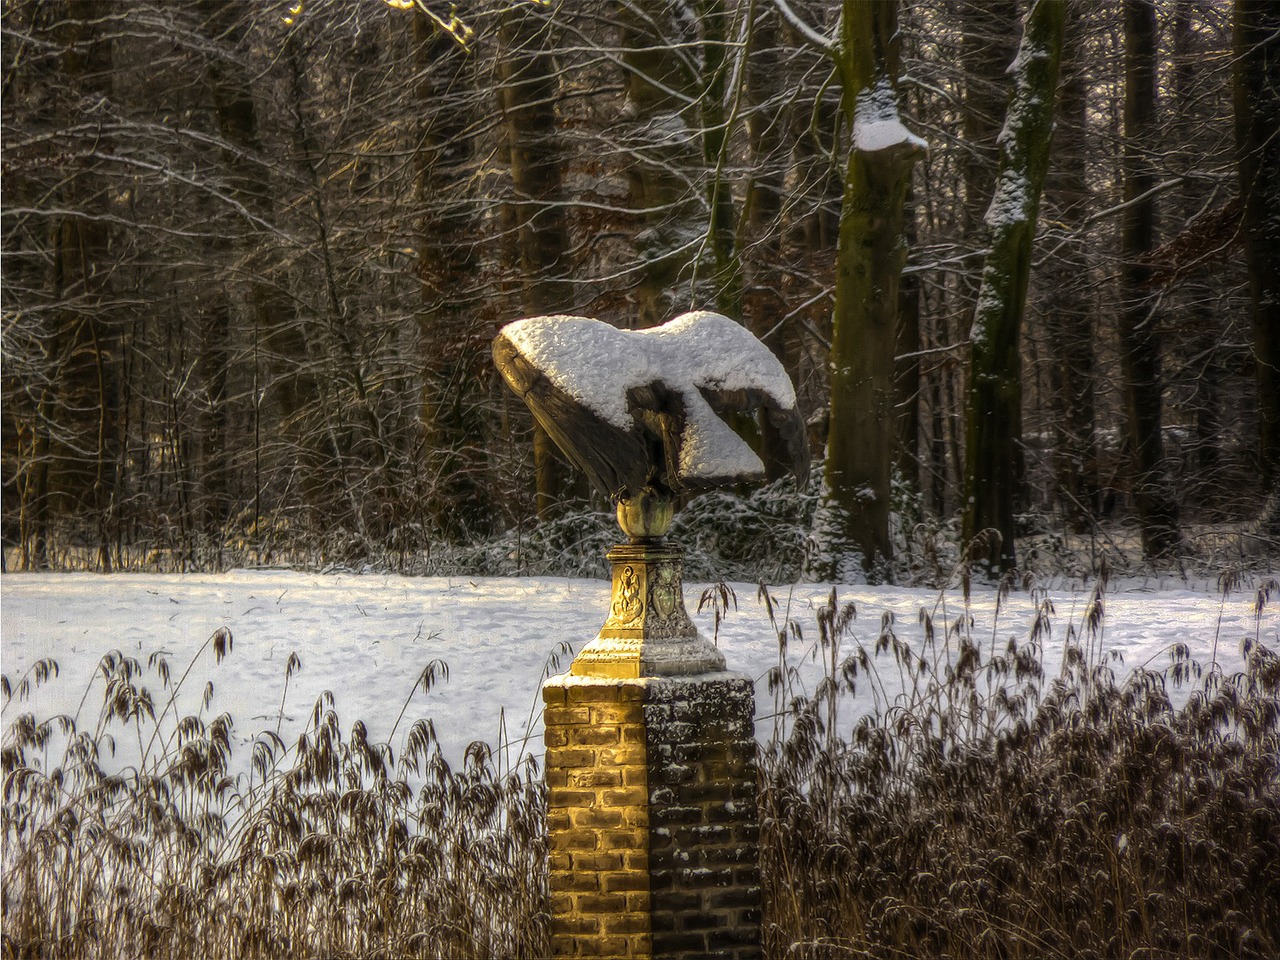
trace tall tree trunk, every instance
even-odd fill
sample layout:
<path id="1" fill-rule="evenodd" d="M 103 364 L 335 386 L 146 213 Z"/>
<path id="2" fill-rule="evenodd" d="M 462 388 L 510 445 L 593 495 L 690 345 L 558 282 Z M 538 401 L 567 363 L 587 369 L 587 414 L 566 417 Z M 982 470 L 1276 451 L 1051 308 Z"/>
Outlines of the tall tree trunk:
<path id="1" fill-rule="evenodd" d="M 752 169 L 739 224 L 737 247 L 741 252 L 745 282 L 742 299 L 742 321 L 777 356 L 795 383 L 800 379 L 800 348 L 796 319 L 786 320 L 789 305 L 783 293 L 786 273 L 782 263 L 782 232 L 780 223 L 786 171 L 782 158 L 786 113 L 782 106 L 785 75 L 782 62 L 777 12 L 763 3 L 754 7 L 755 17 L 750 29 L 750 55 L 746 65 L 747 135 Z M 759 421 L 762 460 L 770 479 L 787 473 L 789 459 L 783 439 L 762 412 Z"/>
<path id="2" fill-rule="evenodd" d="M 1235 0 L 1233 24 L 1235 125 L 1240 191 L 1243 202 L 1242 223 L 1252 311 L 1253 350 L 1259 407 L 1258 447 L 1262 488 L 1266 501 L 1263 522 L 1271 536 L 1280 536 L 1280 132 L 1280 6 L 1265 0 Z"/>
<path id="3" fill-rule="evenodd" d="M 725 55 L 731 49 L 728 33 L 730 19 L 723 0 L 698 0 L 697 9 L 702 38 L 702 73 L 698 80 L 701 88 L 698 93 L 702 125 L 703 162 L 706 169 L 707 207 L 709 211 L 708 236 L 714 270 L 712 279 L 717 310 L 735 319 L 742 318 L 743 270 L 739 251 L 736 246 L 737 216 L 727 165 L 732 161 L 727 147 L 734 118 L 727 112 L 726 97 L 732 58 Z"/>
<path id="4" fill-rule="evenodd" d="M 105 573 L 111 570 L 110 540 L 119 468 L 117 426 L 119 407 L 119 330 L 103 303 L 110 270 L 107 262 L 109 233 L 107 222 L 108 186 L 88 167 L 67 180 L 61 205 L 74 212 L 63 219 L 57 229 L 53 267 L 54 301 L 59 304 L 54 352 L 58 369 L 57 407 L 48 411 L 66 424 L 50 443 L 51 457 L 48 484 L 61 511 L 79 520 L 91 518 L 96 530 L 96 566 Z M 112 41 L 100 35 L 100 8 L 92 2 L 77 0 L 66 5 L 60 33 L 66 48 L 62 63 L 68 81 L 82 102 L 90 104 L 104 122 L 111 92 Z M 95 152 L 110 149 L 101 130 L 93 135 Z"/>
<path id="5" fill-rule="evenodd" d="M 1194 468 L 1187 484 L 1203 514 L 1204 505 L 1219 499 L 1221 488 L 1220 466 L 1223 439 L 1223 387 L 1229 378 L 1228 350 L 1213 307 L 1214 294 L 1205 283 L 1205 271 L 1198 270 L 1183 278 L 1172 298 L 1179 325 L 1188 331 L 1192 396 L 1186 402 L 1194 419 L 1194 443 L 1186 466 Z M 1203 162 L 1203 139 L 1198 135 L 1213 123 L 1201 106 L 1196 86 L 1205 64 L 1196 44 L 1197 27 L 1194 0 L 1176 0 L 1174 7 L 1172 65 L 1169 87 L 1169 108 L 1164 112 L 1172 118 L 1166 125 L 1173 141 L 1166 151 L 1169 172 L 1182 179 L 1176 191 L 1176 214 L 1181 224 L 1190 224 L 1211 197 L 1206 179 L 1195 175 Z"/>
<path id="6" fill-rule="evenodd" d="M 1144 559 L 1155 560 L 1176 553 L 1180 545 L 1176 504 L 1165 475 L 1162 435 L 1162 395 L 1161 352 L 1154 299 L 1148 289 L 1152 268 L 1146 257 L 1155 248 L 1156 224 L 1155 199 L 1150 193 L 1157 183 L 1152 155 L 1155 132 L 1157 33 L 1154 4 L 1149 0 L 1124 0 L 1125 84 L 1123 170 L 1125 207 L 1122 224 L 1122 269 L 1118 335 L 1126 413 L 1126 440 L 1131 466 L 1134 504 L 1140 525 Z"/>
<path id="7" fill-rule="evenodd" d="M 826 370 L 829 360 L 832 319 L 832 269 L 837 253 L 844 175 L 839 163 L 842 114 L 839 104 L 816 88 L 811 95 L 803 83 L 807 76 L 801 54 L 789 53 L 786 60 L 799 63 L 789 71 L 780 67 L 772 82 L 784 85 L 779 93 L 787 104 L 784 133 L 789 149 L 789 168 L 781 177 L 787 188 L 780 213 L 782 295 L 796 361 L 794 380 L 807 413 L 822 413 L 811 421 L 810 442 L 815 449 L 825 449 L 829 430 L 829 401 Z M 803 39 L 790 27 L 782 29 L 782 41 L 789 51 L 802 45 Z M 810 2 L 804 12 L 813 21 L 822 12 L 819 6 Z M 797 99 L 786 90 L 798 86 L 804 93 Z"/>
<path id="8" fill-rule="evenodd" d="M 833 525 L 833 558 L 852 548 L 860 556 L 862 570 L 873 578 L 886 577 L 893 552 L 889 532 L 892 457 L 896 430 L 894 411 L 894 364 L 901 274 L 905 262 L 904 213 L 912 166 L 921 146 L 898 122 L 896 87 L 900 71 L 896 0 L 844 0 L 839 39 L 834 51 L 841 83 L 843 112 L 855 135 L 848 159 L 840 226 L 831 361 L 830 423 L 825 471 L 826 496 Z M 827 574 L 842 575 L 838 567 Z"/>
<path id="9" fill-rule="evenodd" d="M 1014 89 L 1000 142 L 1000 160 L 995 191 L 985 220 L 991 231 L 991 249 L 986 261 L 970 338 L 972 353 L 967 410 L 966 501 L 963 533 L 975 559 L 1003 572 L 1016 564 L 1014 509 L 1018 499 L 1022 385 L 1021 333 L 1039 205 L 1048 163 L 1065 16 L 1063 0 L 1036 0 L 1027 12 L 1021 44 L 1013 68 Z M 973 539 L 990 528 L 998 534 L 998 542 Z"/>
<path id="10" fill-rule="evenodd" d="M 293 446 L 285 455 L 286 471 L 296 469 L 314 443 L 306 424 L 307 413 L 316 405 L 319 391 L 309 358 L 306 340 L 293 302 L 286 293 L 274 242 L 266 239 L 262 225 L 275 221 L 275 191 L 271 174 L 263 158 L 258 115 L 252 89 L 254 79 L 241 60 L 252 29 L 253 6 L 245 0 L 202 0 L 200 30 L 218 50 L 210 67 L 211 95 L 219 132 L 225 144 L 221 152 L 232 196 L 253 221 L 236 244 L 248 275 L 244 323 L 254 369 L 252 378 L 253 482 L 251 540 L 260 552 L 263 548 L 263 488 L 275 485 L 262 475 L 262 436 L 277 433 Z M 227 351 L 223 362 L 206 358 L 216 433 L 211 437 L 207 460 L 229 454 L 227 382 L 234 354 L 234 312 L 229 291 L 221 290 L 213 310 L 219 312 L 209 332 L 210 343 Z M 206 521 L 213 525 L 224 515 L 221 484 L 215 485 Z M 258 355 L 266 355 L 267 385 L 258 383 Z M 265 415 L 271 423 L 264 429 L 262 421 Z"/>
<path id="11" fill-rule="evenodd" d="M 474 113 L 470 99 L 475 93 L 469 55 L 452 36 L 437 27 L 420 11 L 415 11 L 414 28 L 419 101 L 427 115 L 419 158 L 417 193 L 423 211 L 419 245 L 419 271 L 425 304 L 419 319 L 424 366 L 421 409 L 432 516 L 436 527 L 452 538 L 484 534 L 492 524 L 492 512 L 486 491 L 485 439 L 476 390 L 488 365 L 488 337 L 475 320 L 478 219 L 466 188 L 476 150 L 470 128 Z"/>
<path id="12" fill-rule="evenodd" d="M 1019 43 L 1017 0 L 958 0 L 953 11 L 959 22 L 963 96 L 961 111 L 962 146 L 959 162 L 964 199 L 959 206 L 961 235 L 969 258 L 955 277 L 957 335 L 964 336 L 971 324 L 983 276 L 977 254 L 990 247 L 991 231 L 984 220 L 995 189 L 1000 153 L 997 140 L 1009 100 L 1008 69 Z M 953 451 L 960 498 L 964 502 L 969 440 L 966 417 L 959 417 L 951 426 L 956 439 Z M 966 409 L 971 367 L 963 363 L 956 368 L 950 385 L 959 404 Z M 1023 477 L 1022 452 L 1019 447 L 1014 468 L 1016 477 Z"/>
<path id="13" fill-rule="evenodd" d="M 914 495 L 919 492 L 921 475 L 919 450 L 920 434 L 921 349 L 921 302 L 922 290 L 919 272 L 902 276 L 900 283 L 898 331 L 895 348 L 895 399 L 897 418 L 896 468 L 900 479 Z M 909 250 L 917 243 L 917 228 L 914 208 L 913 191 L 909 188 L 906 202 L 905 241 Z"/>
<path id="14" fill-rule="evenodd" d="M 572 313 L 574 300 L 569 258 L 569 236 L 562 184 L 563 153 L 557 134 L 555 109 L 559 83 L 548 37 L 552 21 L 529 4 L 504 10 L 500 24 L 500 40 L 503 50 L 499 65 L 501 84 L 499 91 L 515 198 L 514 208 L 525 314 L 530 315 Z M 534 447 L 536 506 L 539 517 L 546 518 L 569 501 L 587 497 L 585 478 L 567 463 L 541 425 L 534 424 Z"/>
<path id="15" fill-rule="evenodd" d="M 667 321 L 675 311 L 688 306 L 693 294 L 688 288 L 706 231 L 706 219 L 683 171 L 696 168 L 701 159 L 689 122 L 701 118 L 692 106 L 694 74 L 684 44 L 673 45 L 672 37 L 684 37 L 673 5 L 665 0 L 635 0 L 620 7 L 619 16 L 626 100 L 619 136 L 632 158 L 627 170 L 631 206 L 642 226 L 635 240 L 638 261 L 635 327 L 646 328 Z"/>
<path id="16" fill-rule="evenodd" d="M 961 207 L 963 234 L 973 249 L 985 245 L 991 233 L 984 221 L 996 184 L 995 174 L 1000 157 L 997 142 L 1004 111 L 1009 102 L 1007 70 L 1013 61 L 1018 41 L 1018 8 L 1015 0 L 961 0 L 957 10 L 960 21 L 964 95 L 962 110 L 963 141 L 960 159 L 965 198 Z M 982 277 L 962 272 L 961 279 L 966 293 L 975 300 Z"/>
<path id="17" fill-rule="evenodd" d="M 206 314 L 200 358 L 200 371 L 207 400 L 206 423 L 201 437 L 202 457 L 198 468 L 204 488 L 201 521 L 206 535 L 220 548 L 231 511 L 228 387 L 230 372 L 235 308 L 230 289 L 217 289 Z M 245 152 L 257 146 L 253 100 L 246 77 L 232 65 L 235 59 L 229 55 L 225 61 L 217 56 L 210 67 L 211 96 L 220 134 L 227 144 L 221 152 L 233 196 L 249 210 L 261 204 L 255 200 L 257 181 Z M 202 32 L 213 43 L 237 45 L 246 26 L 242 18 L 247 11 L 240 5 L 224 0 L 203 0 L 200 7 Z M 222 235 L 212 242 L 226 262 L 234 255 L 234 242 Z"/>
<path id="18" fill-rule="evenodd" d="M 1064 50 L 1058 124 L 1055 129 L 1055 146 L 1046 183 L 1046 195 L 1058 209 L 1058 218 L 1068 236 L 1058 247 L 1058 256 L 1047 266 L 1044 320 L 1049 356 L 1049 407 L 1052 415 L 1053 467 L 1057 497 L 1070 528 L 1079 531 L 1099 512 L 1094 386 L 1095 370 L 1087 236 L 1084 227 L 1091 197 L 1086 169 L 1088 121 L 1083 26 L 1080 10 L 1069 8 Z"/>

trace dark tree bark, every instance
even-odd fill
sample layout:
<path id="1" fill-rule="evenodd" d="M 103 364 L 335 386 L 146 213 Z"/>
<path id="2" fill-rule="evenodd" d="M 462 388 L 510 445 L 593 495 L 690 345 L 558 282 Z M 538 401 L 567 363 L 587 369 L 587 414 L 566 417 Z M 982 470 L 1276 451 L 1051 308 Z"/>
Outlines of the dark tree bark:
<path id="1" fill-rule="evenodd" d="M 788 115 L 783 106 L 783 85 L 785 80 L 776 10 L 760 4 L 750 31 L 751 54 L 746 67 L 747 135 L 753 170 L 747 186 L 739 227 L 739 243 L 745 280 L 742 302 L 743 323 L 778 357 L 795 384 L 800 378 L 800 346 L 795 319 L 787 321 L 788 303 L 783 292 L 786 274 L 783 264 L 782 233 L 780 224 L 786 169 L 781 157 Z M 786 443 L 765 417 L 760 417 L 761 457 L 771 480 L 787 472 Z"/>
<path id="2" fill-rule="evenodd" d="M 742 316 L 743 269 L 736 241 L 738 212 L 735 206 L 728 166 L 731 161 L 728 147 L 731 119 L 726 113 L 726 94 L 730 60 L 726 55 L 729 43 L 728 28 L 730 20 L 724 0 L 698 0 L 697 9 L 702 38 L 702 71 L 698 81 L 702 131 L 703 161 L 707 174 L 708 241 L 711 248 L 716 307 L 722 313 L 739 320 Z"/>
<path id="3" fill-rule="evenodd" d="M 824 449 L 828 440 L 829 398 L 826 390 L 832 320 L 833 268 L 838 244 L 843 181 L 838 138 L 842 127 L 842 113 L 838 100 L 814 81 L 831 70 L 824 60 L 819 71 L 813 71 L 802 36 L 785 24 L 780 34 L 790 68 L 771 78 L 784 88 L 778 93 L 786 100 L 784 135 L 788 152 L 788 168 L 783 175 L 786 190 L 780 215 L 782 289 L 796 366 L 793 375 L 810 419 L 810 442 L 815 451 Z M 822 23 L 822 4 L 806 3 L 801 13 L 814 23 Z"/>
<path id="4" fill-rule="evenodd" d="M 1262 487 L 1266 501 L 1263 520 L 1269 533 L 1280 536 L 1280 132 L 1280 6 L 1263 0 L 1235 0 L 1233 25 L 1235 122 L 1240 191 L 1243 202 L 1242 224 L 1252 312 L 1253 350 L 1259 406 L 1258 449 Z"/>
<path id="5" fill-rule="evenodd" d="M 415 59 L 418 71 L 418 100 L 426 114 L 419 164 L 417 196 L 423 210 L 420 233 L 419 272 L 425 305 L 419 319 L 423 365 L 421 417 L 425 436 L 427 481 L 431 485 L 430 504 L 435 526 L 452 538 L 486 533 L 493 517 L 487 492 L 483 426 L 478 390 L 488 369 L 488 331 L 480 329 L 476 314 L 479 222 L 466 189 L 475 151 L 471 128 L 475 90 L 472 63 L 455 38 L 439 28 L 418 11 L 414 19 Z"/>
<path id="6" fill-rule="evenodd" d="M 993 569 L 1008 570 L 1016 564 L 1014 510 L 1018 500 L 1022 386 L 1021 333 L 1039 205 L 1048 163 L 1065 16 L 1063 0 L 1036 0 L 1027 13 L 1021 45 L 1013 69 L 1014 88 L 1000 145 L 1000 161 L 994 194 L 986 219 L 991 231 L 991 250 L 986 260 L 971 335 L 972 355 L 969 386 L 967 430 L 965 540 L 973 544 L 970 556 Z M 995 530 L 999 542 L 975 539 L 985 530 Z"/>
<path id="7" fill-rule="evenodd" d="M 1118 330 L 1126 414 L 1126 435 L 1134 504 L 1141 531 L 1144 559 L 1153 560 L 1176 554 L 1180 545 L 1177 506 L 1165 474 L 1162 434 L 1162 397 L 1161 348 L 1157 327 L 1158 319 L 1149 287 L 1152 269 L 1147 257 L 1155 248 L 1156 232 L 1155 186 L 1156 178 L 1152 152 L 1155 134 L 1157 31 L 1154 5 L 1148 0 L 1124 0 L 1125 80 L 1123 171 L 1125 206 L 1122 224 L 1121 301 Z"/>
<path id="8" fill-rule="evenodd" d="M 637 270 L 635 327 L 646 328 L 664 322 L 688 304 L 689 296 L 682 288 L 692 279 L 706 224 L 685 171 L 697 168 L 702 156 L 689 124 L 701 120 L 695 108 L 694 72 L 686 50 L 672 44 L 673 37 L 694 38 L 683 33 L 670 0 L 638 0 L 621 6 L 619 17 L 626 104 L 618 135 L 631 156 L 627 169 L 630 203 L 641 226 L 635 241 Z"/>
<path id="9" fill-rule="evenodd" d="M 989 233 L 983 221 L 996 184 L 995 173 L 999 158 L 997 143 L 1008 98 L 1008 67 L 1013 60 L 1018 41 L 1018 7 L 1015 0 L 961 0 L 957 10 L 961 26 L 961 62 L 963 67 L 964 99 L 962 111 L 961 167 L 964 185 L 963 224 L 965 237 L 979 244 Z M 975 297 L 980 278 L 975 277 L 968 288 Z"/>
<path id="10" fill-rule="evenodd" d="M 108 290 L 108 187 L 86 159 L 86 166 L 65 182 L 62 206 L 75 212 L 63 218 L 57 228 L 52 266 L 53 301 L 59 305 L 52 351 L 57 367 L 56 408 L 47 409 L 51 420 L 63 420 L 63 429 L 50 442 L 49 490 L 60 513 L 93 521 L 97 541 L 96 565 L 103 572 L 111 572 L 111 530 L 119 472 L 118 442 L 120 331 L 104 304 Z M 109 152 L 109 140 L 100 127 L 107 125 L 112 75 L 111 41 L 101 35 L 100 9 L 96 3 L 77 0 L 68 4 L 58 33 L 65 47 L 63 66 L 70 89 L 100 128 L 87 152 Z"/>
<path id="11" fill-rule="evenodd" d="M 1094 327 L 1090 299 L 1090 263 L 1084 222 L 1092 199 L 1086 169 L 1088 121 L 1083 25 L 1079 8 L 1069 8 L 1060 88 L 1059 119 L 1054 136 L 1055 146 L 1046 183 L 1046 199 L 1056 207 L 1056 217 L 1066 235 L 1053 262 L 1047 265 L 1044 277 L 1050 293 L 1045 299 L 1043 320 L 1049 355 L 1049 407 L 1052 413 L 1053 467 L 1058 500 L 1071 530 L 1081 531 L 1098 513 L 1098 469 L 1096 435 Z"/>
<path id="12" fill-rule="evenodd" d="M 834 554 L 853 548 L 860 556 L 863 570 L 872 577 L 884 577 L 893 555 L 889 529 L 892 461 L 897 422 L 894 412 L 894 361 L 898 330 L 899 285 L 906 254 L 904 236 L 905 204 L 918 144 L 892 135 L 884 141 L 857 146 L 858 114 L 896 117 L 896 87 L 900 71 L 896 0 L 844 0 L 836 57 L 846 121 L 855 128 L 855 145 L 848 158 L 840 227 L 831 359 L 830 425 L 824 478 L 835 527 Z"/>
<path id="13" fill-rule="evenodd" d="M 520 271 L 523 278 L 523 302 L 526 315 L 573 313 L 574 301 L 569 248 L 570 243 L 561 172 L 565 161 L 557 130 L 555 105 L 559 94 L 559 83 L 549 37 L 552 21 L 530 5 L 509 8 L 502 13 L 499 38 L 501 44 L 499 101 L 503 112 L 506 142 L 515 197 L 514 205 Z M 569 466 L 541 424 L 535 424 L 533 445 L 535 472 L 536 507 L 539 517 L 547 518 L 569 501 L 584 499 L 588 493 L 584 477 Z"/>
<path id="14" fill-rule="evenodd" d="M 245 6 L 228 0 L 203 0 L 199 8 L 202 31 L 210 41 L 228 52 L 223 56 L 215 56 L 210 66 L 210 92 L 217 124 L 226 146 L 220 151 L 231 195 L 249 209 L 261 212 L 267 194 L 247 157 L 258 151 L 255 110 L 248 79 L 236 66 L 233 52 L 243 38 Z M 206 312 L 200 363 L 207 404 L 199 471 L 204 487 L 201 521 L 207 535 L 220 541 L 231 511 L 228 383 L 232 358 L 235 307 L 230 289 L 217 290 Z M 212 243 L 226 262 L 234 255 L 234 242 L 223 234 Z"/>
<path id="15" fill-rule="evenodd" d="M 277 193 L 263 149 L 260 118 L 253 94 L 253 77 L 242 61 L 253 23 L 253 5 L 242 0 L 201 0 L 200 29 L 214 49 L 209 68 L 212 104 L 223 146 L 220 151 L 229 197 L 242 209 L 245 220 L 236 240 L 221 237 L 214 242 L 226 254 L 240 257 L 245 264 L 242 329 L 237 337 L 231 282 L 213 291 L 207 344 L 224 356 L 202 358 L 207 379 L 212 427 L 204 462 L 226 458 L 231 451 L 228 423 L 232 409 L 226 386 L 237 356 L 246 356 L 254 369 L 246 375 L 253 401 L 248 417 L 253 435 L 252 469 L 251 539 L 261 552 L 263 514 L 273 506 L 271 492 L 276 476 L 293 474 L 305 461 L 317 459 L 315 430 L 309 429 L 308 414 L 314 414 L 319 392 L 303 328 L 280 267 L 275 242 L 263 228 L 276 220 Z M 206 520 L 212 527 L 229 515 L 228 490 L 214 465 Z M 274 433 L 287 442 L 291 453 L 264 459 L 264 419 L 268 438 Z"/>
<path id="16" fill-rule="evenodd" d="M 895 400 L 898 424 L 896 451 L 896 465 L 900 480 L 914 492 L 919 492 L 921 475 L 919 451 L 920 435 L 920 392 L 922 383 L 920 350 L 921 344 L 921 280 L 918 272 L 902 276 L 900 283 L 898 331 L 895 348 Z M 906 203 L 904 239 L 909 250 L 916 245 L 918 236 L 912 191 L 909 187 Z"/>
<path id="17" fill-rule="evenodd" d="M 953 11 L 959 22 L 963 98 L 961 117 L 960 169 L 963 188 L 960 227 L 966 251 L 973 256 L 990 245 L 991 231 L 984 221 L 996 184 L 996 171 L 1001 156 L 996 142 L 1010 98 L 1007 71 L 1017 49 L 1019 17 L 1017 0 L 958 0 Z M 959 270 L 956 279 L 964 316 L 958 318 L 958 334 L 963 336 L 971 318 L 983 277 L 977 256 L 967 262 L 975 268 Z M 957 428 L 956 465 L 963 513 L 966 494 L 964 490 L 971 431 Z M 971 371 L 967 369 L 954 380 L 957 399 L 969 388 L 968 376 Z M 1021 446 L 1012 452 L 1014 475 L 1020 480 L 1024 472 Z"/>
<path id="18" fill-rule="evenodd" d="M 1230 378 L 1228 355 L 1227 338 L 1213 307 L 1214 296 L 1204 270 L 1196 270 L 1183 277 L 1172 298 L 1178 325 L 1187 331 L 1187 404 L 1192 410 L 1194 437 L 1186 466 L 1193 468 L 1187 488 L 1181 492 L 1181 502 L 1202 505 L 1219 499 L 1225 422 L 1223 417 L 1224 389 Z M 1204 132 L 1213 128 L 1211 116 L 1207 117 L 1199 81 L 1206 65 L 1202 48 L 1198 48 L 1195 0 L 1179 0 L 1174 4 L 1172 63 L 1169 85 L 1168 129 L 1173 141 L 1166 152 L 1169 171 L 1183 180 L 1176 190 L 1174 209 L 1180 224 L 1192 224 L 1210 199 L 1209 178 L 1196 175 L 1203 167 Z"/>

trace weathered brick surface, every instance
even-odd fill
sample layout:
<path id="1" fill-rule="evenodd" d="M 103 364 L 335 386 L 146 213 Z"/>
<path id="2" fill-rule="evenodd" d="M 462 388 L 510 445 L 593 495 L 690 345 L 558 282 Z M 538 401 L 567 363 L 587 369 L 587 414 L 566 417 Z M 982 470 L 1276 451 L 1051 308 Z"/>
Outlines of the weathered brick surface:
<path id="1" fill-rule="evenodd" d="M 651 679 L 644 711 L 648 743 L 650 866 L 653 956 L 668 958 L 731 958 L 737 960 L 760 957 L 760 903 L 753 688 L 748 679 L 725 675 L 721 678 Z"/>
<path id="2" fill-rule="evenodd" d="M 642 682 L 554 678 L 544 686 L 550 885 L 552 897 L 551 948 L 556 957 L 651 957 L 649 909 L 647 783 Z"/>
<path id="3" fill-rule="evenodd" d="M 757 958 L 761 957 L 753 687 L 749 680 L 727 674 L 684 679 L 594 680 L 555 677 L 544 686 L 547 756 L 549 859 L 552 902 L 551 946 L 555 957 Z"/>

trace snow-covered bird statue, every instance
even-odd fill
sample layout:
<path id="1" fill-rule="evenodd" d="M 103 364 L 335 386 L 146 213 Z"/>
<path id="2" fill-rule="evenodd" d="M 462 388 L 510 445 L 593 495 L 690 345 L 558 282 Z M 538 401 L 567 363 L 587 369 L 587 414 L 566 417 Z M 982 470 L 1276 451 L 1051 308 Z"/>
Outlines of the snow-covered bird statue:
<path id="1" fill-rule="evenodd" d="M 654 328 L 627 332 L 597 320 L 567 315 L 521 319 L 504 327 L 492 344 L 496 367 L 567 457 L 603 492 L 620 505 L 619 521 L 630 535 L 661 535 L 628 528 L 627 512 L 671 503 L 675 495 L 765 478 L 764 464 L 721 416 L 763 410 L 785 445 L 792 471 L 803 484 L 809 465 L 805 426 L 797 410 L 793 385 L 777 358 L 744 326 L 718 313 L 695 310 Z"/>
<path id="2" fill-rule="evenodd" d="M 743 326 L 718 313 L 702 311 L 683 314 L 662 326 L 626 332 L 598 320 L 564 315 L 527 318 L 505 326 L 492 343 L 496 367 L 562 451 L 617 503 L 618 522 L 631 541 L 610 549 L 613 585 L 608 618 L 596 638 L 575 656 L 570 673 L 589 677 L 624 678 L 701 674 L 725 669 L 724 655 L 698 633 L 685 608 L 682 592 L 682 551 L 663 537 L 672 522 L 676 495 L 765 477 L 765 465 L 720 416 L 763 408 L 786 446 L 793 471 L 803 483 L 809 465 L 804 423 L 797 412 L 793 386 L 777 358 Z"/>

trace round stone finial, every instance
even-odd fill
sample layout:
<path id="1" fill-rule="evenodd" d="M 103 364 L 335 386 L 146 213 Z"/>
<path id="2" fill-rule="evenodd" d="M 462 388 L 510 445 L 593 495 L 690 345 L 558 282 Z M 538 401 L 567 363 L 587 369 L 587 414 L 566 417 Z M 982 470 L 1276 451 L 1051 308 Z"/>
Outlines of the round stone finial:
<path id="1" fill-rule="evenodd" d="M 648 486 L 638 496 L 620 500 L 617 506 L 617 520 L 623 532 L 633 539 L 655 539 L 663 536 L 671 526 L 674 514 L 674 505 L 670 496 L 664 496 Z"/>

